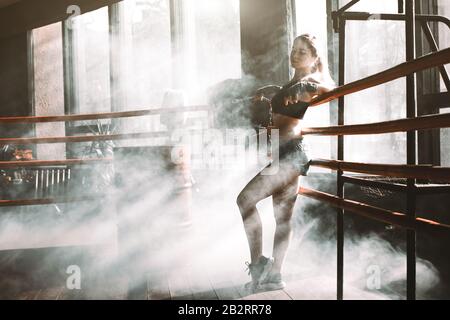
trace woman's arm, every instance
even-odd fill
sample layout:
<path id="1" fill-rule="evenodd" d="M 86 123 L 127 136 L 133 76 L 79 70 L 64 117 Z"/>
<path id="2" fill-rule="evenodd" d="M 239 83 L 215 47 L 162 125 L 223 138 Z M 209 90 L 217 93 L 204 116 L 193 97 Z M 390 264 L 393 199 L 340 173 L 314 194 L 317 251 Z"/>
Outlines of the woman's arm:
<path id="1" fill-rule="evenodd" d="M 312 84 L 316 87 L 311 90 L 307 90 L 300 95 L 287 97 L 285 100 L 285 106 L 291 103 L 295 103 L 298 101 L 310 102 L 314 98 L 330 91 L 335 88 L 335 83 L 331 82 L 322 81 L 321 75 L 316 73 L 303 78 L 299 81 L 301 82 Z"/>
<path id="2" fill-rule="evenodd" d="M 286 106 L 300 102 L 305 102 L 309 103 L 312 99 L 334 89 L 334 85 L 323 82 L 319 82 L 316 78 L 308 77 L 303 79 L 299 82 L 288 89 L 284 97 L 284 105 Z"/>
<path id="3" fill-rule="evenodd" d="M 318 94 L 319 96 L 330 91 L 334 90 L 335 88 L 335 86 L 331 84 L 324 83 L 318 84 L 317 96 Z"/>
<path id="4" fill-rule="evenodd" d="M 323 94 L 332 90 L 336 87 L 333 81 L 330 78 L 330 81 L 324 81 L 321 76 L 321 74 L 313 74 L 301 79 L 301 81 L 312 82 L 310 83 L 315 83 L 318 85 L 318 89 L 316 94 L 319 95 Z"/>

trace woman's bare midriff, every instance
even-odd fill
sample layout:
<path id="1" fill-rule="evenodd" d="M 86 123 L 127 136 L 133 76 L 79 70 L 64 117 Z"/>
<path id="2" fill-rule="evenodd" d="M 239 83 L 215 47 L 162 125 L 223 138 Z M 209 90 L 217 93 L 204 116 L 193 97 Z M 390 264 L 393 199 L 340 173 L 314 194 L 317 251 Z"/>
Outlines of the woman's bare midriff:
<path id="1" fill-rule="evenodd" d="M 298 119 L 283 115 L 274 113 L 273 116 L 273 123 L 275 128 L 279 130 L 279 134 L 280 140 L 289 140 L 293 138 L 298 137 L 299 132 L 298 128 L 300 123 L 300 120 Z"/>

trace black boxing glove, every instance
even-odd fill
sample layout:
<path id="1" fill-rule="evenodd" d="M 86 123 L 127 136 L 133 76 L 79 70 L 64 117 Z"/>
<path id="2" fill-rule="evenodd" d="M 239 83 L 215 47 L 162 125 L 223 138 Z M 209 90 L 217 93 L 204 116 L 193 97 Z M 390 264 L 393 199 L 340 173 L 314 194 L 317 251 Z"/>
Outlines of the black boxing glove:
<path id="1" fill-rule="evenodd" d="M 316 83 L 312 82 L 300 81 L 289 87 L 286 91 L 286 97 L 290 97 L 288 96 L 294 97 L 298 94 L 301 94 L 305 92 L 312 93 L 317 93 L 318 91 L 318 86 Z"/>
<path id="2" fill-rule="evenodd" d="M 272 99 L 271 102 L 272 108 L 274 113 L 282 114 L 288 116 L 299 119 L 303 119 L 305 113 L 309 106 L 309 102 L 299 101 L 296 103 L 288 105 L 289 106 L 284 105 L 284 98 L 289 97 L 295 97 L 296 94 L 305 92 L 317 93 L 318 89 L 318 85 L 313 82 L 300 81 L 289 87 L 287 86 L 283 87 Z"/>

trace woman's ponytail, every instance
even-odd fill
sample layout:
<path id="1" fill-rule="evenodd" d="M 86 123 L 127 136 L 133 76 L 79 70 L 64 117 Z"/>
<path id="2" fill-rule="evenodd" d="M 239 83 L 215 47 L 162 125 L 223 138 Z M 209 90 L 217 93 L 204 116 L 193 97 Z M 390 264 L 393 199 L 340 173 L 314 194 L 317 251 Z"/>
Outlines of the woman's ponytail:
<path id="1" fill-rule="evenodd" d="M 314 72 L 318 72 L 322 74 L 324 69 L 324 67 L 321 56 L 318 56 L 315 63 L 313 68 Z"/>

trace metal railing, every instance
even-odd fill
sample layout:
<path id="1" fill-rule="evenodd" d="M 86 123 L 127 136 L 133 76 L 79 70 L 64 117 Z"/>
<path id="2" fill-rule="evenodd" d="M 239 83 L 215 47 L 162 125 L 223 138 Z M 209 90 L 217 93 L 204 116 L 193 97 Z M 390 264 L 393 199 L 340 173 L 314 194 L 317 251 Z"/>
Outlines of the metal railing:
<path id="1" fill-rule="evenodd" d="M 415 15 L 415 0 L 405 0 L 405 14 L 374 14 L 345 11 L 360 0 L 354 0 L 332 14 L 335 29 L 339 34 L 339 87 L 313 100 L 311 105 L 316 106 L 338 98 L 338 126 L 322 128 L 304 128 L 301 134 L 326 135 L 337 135 L 337 161 L 317 159 L 312 161 L 310 165 L 329 168 L 337 171 L 337 196 L 303 188 L 299 188 L 299 194 L 325 202 L 337 208 L 337 299 L 343 299 L 344 269 L 344 209 L 359 214 L 367 218 L 397 225 L 407 230 L 407 299 L 416 299 L 416 231 L 422 231 L 449 234 L 449 226 L 416 217 L 416 197 L 420 194 L 450 192 L 450 185 L 435 185 L 427 186 L 416 184 L 416 179 L 433 179 L 437 181 L 450 182 L 450 168 L 436 167 L 429 165 L 416 165 L 416 130 L 425 129 L 450 127 L 450 117 L 446 115 L 437 115 L 416 117 L 416 81 L 414 73 L 432 67 L 438 67 L 448 90 L 450 81 L 443 65 L 450 62 L 450 48 L 439 51 L 429 28 L 428 21 L 440 21 L 450 27 L 450 20 L 444 17 L 428 15 Z M 379 73 L 345 85 L 345 29 L 347 20 L 368 20 L 373 19 L 406 21 L 406 62 Z M 397 79 L 406 76 L 407 89 L 406 93 L 407 119 L 368 124 L 344 125 L 344 116 L 345 96 Z M 407 165 L 401 165 L 353 163 L 344 161 L 344 135 L 389 133 L 387 132 L 407 132 Z M 383 188 L 406 193 L 406 214 L 398 213 L 344 199 L 344 183 Z M 415 59 L 415 36 L 416 20 L 421 23 L 433 53 Z M 382 176 L 408 178 L 405 185 L 400 184 L 366 180 L 359 177 L 343 176 L 344 171 L 357 172 Z M 402 12 L 403 1 L 399 1 L 399 12 Z M 448 92 L 443 94 L 448 96 Z"/>
<path id="2" fill-rule="evenodd" d="M 84 158 L 82 159 L 48 160 L 13 161 L 0 161 L 0 170 L 16 170 L 19 175 L 26 167 L 28 174 L 32 174 L 35 187 L 31 193 L 36 197 L 31 199 L 0 199 L 0 207 L 11 206 L 22 206 L 67 203 L 100 199 L 103 195 L 95 195 L 71 197 L 57 192 L 50 192 L 60 188 L 64 191 L 76 167 L 90 168 L 94 166 L 104 166 L 112 163 L 113 158 Z M 64 122 L 87 120 L 112 119 L 147 116 L 168 113 L 204 111 L 212 112 L 211 107 L 203 105 L 199 106 L 129 111 L 123 112 L 99 113 L 55 116 L 43 116 L 37 117 L 33 116 L 17 117 L 0 117 L 0 123 L 12 124 L 31 123 Z M 15 145 L 53 143 L 70 143 L 100 141 L 111 141 L 160 137 L 168 137 L 171 132 L 161 131 L 159 132 L 149 132 L 114 134 L 100 134 L 81 136 L 39 137 L 15 138 L 0 138 L 0 145 Z"/>

